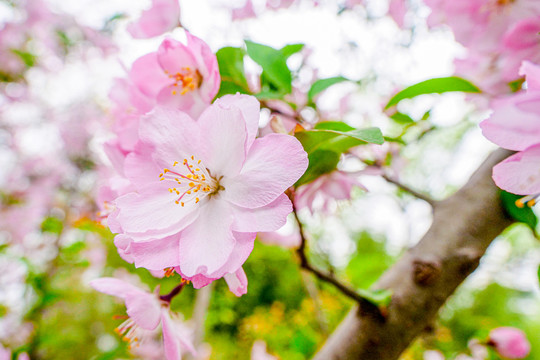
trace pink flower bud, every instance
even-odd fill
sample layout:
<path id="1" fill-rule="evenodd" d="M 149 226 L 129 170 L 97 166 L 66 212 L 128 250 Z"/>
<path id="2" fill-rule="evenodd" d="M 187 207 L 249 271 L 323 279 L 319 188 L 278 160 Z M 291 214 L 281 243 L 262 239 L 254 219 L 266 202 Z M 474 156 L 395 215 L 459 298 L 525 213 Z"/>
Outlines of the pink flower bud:
<path id="1" fill-rule="evenodd" d="M 494 347 L 495 349 L 500 355 L 509 359 L 523 359 L 530 353 L 530 344 L 526 337 L 525 333 L 519 329 L 511 327 L 501 327 L 494 329 L 490 332 L 488 344 Z"/>

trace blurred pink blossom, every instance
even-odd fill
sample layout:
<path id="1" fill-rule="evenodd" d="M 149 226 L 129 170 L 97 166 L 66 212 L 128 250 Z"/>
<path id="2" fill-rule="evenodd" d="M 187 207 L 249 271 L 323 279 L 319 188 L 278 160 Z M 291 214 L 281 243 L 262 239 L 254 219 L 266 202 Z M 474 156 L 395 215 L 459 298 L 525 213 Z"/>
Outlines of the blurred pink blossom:
<path id="1" fill-rule="evenodd" d="M 405 0 L 391 0 L 389 4 L 389 6 L 388 13 L 400 28 L 404 28 L 404 24 L 405 16 L 407 12 L 407 5 Z"/>
<path id="2" fill-rule="evenodd" d="M 502 356 L 509 359 L 523 359 L 530 353 L 530 344 L 526 337 L 525 333 L 519 329 L 511 327 L 500 327 L 490 331 L 489 337 L 489 344 L 493 346 L 498 353 Z"/>
<path id="3" fill-rule="evenodd" d="M 256 17 L 256 13 L 254 11 L 252 0 L 246 0 L 245 4 L 241 7 L 232 9 L 232 20 L 242 20 L 244 19 Z"/>
<path id="4" fill-rule="evenodd" d="M 350 200 L 352 188 L 356 186 L 364 187 L 352 175 L 342 171 L 337 170 L 330 173 L 322 175 L 315 180 L 307 184 L 300 186 L 296 192 L 295 197 L 295 204 L 298 209 L 308 208 L 312 213 L 319 209 L 325 213 L 330 213 L 332 205 L 338 200 Z"/>
<path id="5" fill-rule="evenodd" d="M 152 0 L 152 4 L 150 8 L 144 11 L 139 19 L 128 25 L 127 30 L 134 38 L 141 39 L 155 37 L 173 29 L 179 25 L 180 9 L 179 0 Z"/>

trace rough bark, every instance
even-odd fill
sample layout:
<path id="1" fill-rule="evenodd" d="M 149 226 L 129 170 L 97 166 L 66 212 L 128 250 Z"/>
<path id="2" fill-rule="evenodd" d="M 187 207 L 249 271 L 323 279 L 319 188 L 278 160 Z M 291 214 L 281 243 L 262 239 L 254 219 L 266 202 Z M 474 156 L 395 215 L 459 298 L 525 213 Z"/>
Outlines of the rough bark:
<path id="1" fill-rule="evenodd" d="M 512 223 L 503 210 L 497 189 L 491 178 L 492 167 L 512 153 L 504 150 L 498 150 L 489 156 L 460 190 L 448 198 L 435 204 L 434 209 L 433 223 L 428 231 L 418 244 L 401 257 L 379 280 L 373 288 L 393 290 L 393 297 L 385 320 L 362 311 L 360 307 L 353 308 L 316 355 L 313 360 L 350 359 L 381 360 L 397 359 L 413 340 L 435 320 L 439 309 L 453 292 L 478 265 L 481 257 L 493 239 Z"/>

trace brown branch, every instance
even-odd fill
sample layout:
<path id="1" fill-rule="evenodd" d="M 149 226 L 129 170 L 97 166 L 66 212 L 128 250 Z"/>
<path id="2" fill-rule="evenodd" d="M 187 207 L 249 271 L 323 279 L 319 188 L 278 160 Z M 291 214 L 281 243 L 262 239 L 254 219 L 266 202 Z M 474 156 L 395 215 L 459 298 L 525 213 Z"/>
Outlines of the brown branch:
<path id="1" fill-rule="evenodd" d="M 382 319 L 383 317 L 378 307 L 363 297 L 350 287 L 342 283 L 331 274 L 323 272 L 312 265 L 309 261 L 306 254 L 306 243 L 307 243 L 303 225 L 298 216 L 294 201 L 292 201 L 293 205 L 293 213 L 298 224 L 301 241 L 300 245 L 297 249 L 296 252 L 300 260 L 300 267 L 314 274 L 319 279 L 332 285 L 342 292 L 343 294 L 357 302 L 364 312 L 368 312 Z"/>
<path id="2" fill-rule="evenodd" d="M 374 288 L 391 290 L 393 294 L 385 322 L 361 312 L 359 307 L 353 308 L 316 355 L 315 360 L 349 359 L 382 360 L 395 360 L 421 332 L 435 320 L 439 309 L 453 292 L 478 265 L 481 257 L 493 239 L 513 222 L 506 215 L 500 202 L 499 191 L 491 179 L 492 167 L 512 153 L 504 150 L 498 150 L 491 155 L 477 170 L 463 188 L 445 200 L 436 203 L 432 225 L 420 242 L 410 250 L 378 280 Z"/>
<path id="3" fill-rule="evenodd" d="M 432 207 L 436 205 L 436 200 L 433 199 L 427 195 L 426 195 L 415 190 L 407 185 L 400 182 L 398 180 L 388 176 L 389 175 L 382 175 L 382 176 L 386 181 L 395 185 L 399 188 L 407 192 L 417 198 L 425 201 L 431 205 Z"/>

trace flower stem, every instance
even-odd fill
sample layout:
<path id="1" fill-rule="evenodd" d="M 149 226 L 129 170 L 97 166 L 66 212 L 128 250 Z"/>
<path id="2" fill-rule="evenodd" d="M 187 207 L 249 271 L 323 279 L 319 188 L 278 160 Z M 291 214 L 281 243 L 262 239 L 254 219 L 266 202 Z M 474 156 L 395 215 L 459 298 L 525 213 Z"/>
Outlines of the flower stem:
<path id="1" fill-rule="evenodd" d="M 179 294 L 187 282 L 183 281 L 181 283 L 171 290 L 171 292 L 167 294 L 159 296 L 161 297 L 159 298 L 163 301 L 170 303 L 175 296 Z"/>

